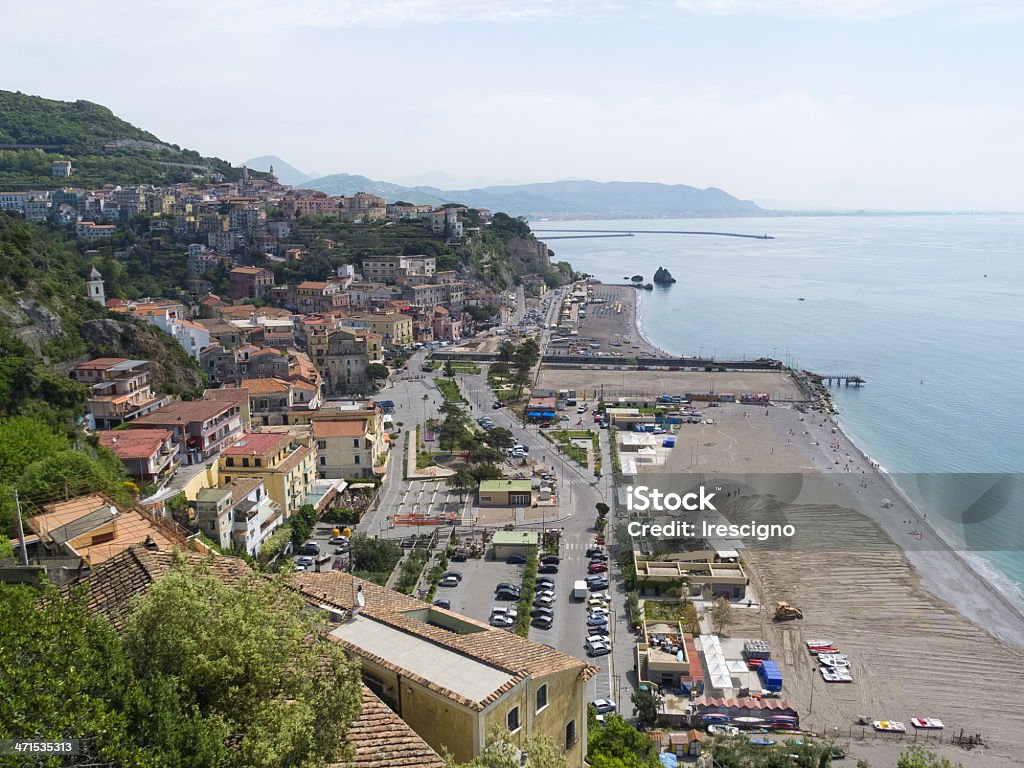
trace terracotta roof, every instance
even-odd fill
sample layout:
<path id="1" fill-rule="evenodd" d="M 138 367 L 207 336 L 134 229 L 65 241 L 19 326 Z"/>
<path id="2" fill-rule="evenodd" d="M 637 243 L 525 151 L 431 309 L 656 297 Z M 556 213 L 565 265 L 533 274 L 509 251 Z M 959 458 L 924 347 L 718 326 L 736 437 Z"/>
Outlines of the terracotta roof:
<path id="1" fill-rule="evenodd" d="M 348 740 L 355 748 L 351 768 L 443 768 L 444 762 L 419 736 L 371 691 L 363 685 L 361 716 L 349 727 Z M 342 768 L 342 764 L 336 764 L 333 768 Z"/>
<path id="2" fill-rule="evenodd" d="M 361 615 L 506 672 L 512 676 L 509 683 L 497 689 L 480 701 L 468 700 L 419 676 L 409 675 L 413 679 L 464 705 L 479 711 L 527 676 L 539 677 L 576 668 L 580 680 L 587 681 L 598 672 L 597 668 L 581 660 L 464 616 L 459 616 L 459 620 L 479 627 L 480 631 L 459 634 L 427 623 L 415 616 L 426 609 L 447 613 L 441 609 L 426 606 L 422 601 L 379 586 L 345 573 L 308 573 L 293 573 L 285 581 L 311 600 L 348 610 L 355 606 L 355 592 L 362 587 L 366 605 Z M 395 666 L 381 657 L 373 657 L 375 662 L 390 668 Z M 332 636 L 339 643 L 354 652 L 343 639 Z"/>
<path id="3" fill-rule="evenodd" d="M 125 358 L 97 358 L 76 366 L 76 370 L 89 370 L 93 369 L 100 370 L 105 370 L 124 362 L 129 361 Z"/>
<path id="4" fill-rule="evenodd" d="M 290 471 L 297 466 L 311 453 L 311 449 L 306 446 L 299 446 L 290 456 L 278 465 L 276 471 L 284 473 Z"/>
<path id="5" fill-rule="evenodd" d="M 266 433 L 245 433 L 232 445 L 222 450 L 222 456 L 262 456 L 270 454 L 275 454 L 290 443 L 291 439 L 289 435 Z"/>
<path id="6" fill-rule="evenodd" d="M 207 400 L 196 401 L 175 401 L 151 413 L 127 423 L 133 428 L 148 425 L 162 426 L 172 424 L 183 424 L 191 422 L 202 422 L 218 416 L 232 407 L 233 403 Z"/>
<path id="7" fill-rule="evenodd" d="M 206 389 L 203 393 L 203 399 L 213 401 L 231 402 L 239 404 L 245 403 L 248 398 L 249 390 L 243 387 L 226 386 L 216 389 Z"/>
<path id="8" fill-rule="evenodd" d="M 253 491 L 259 486 L 263 484 L 263 480 L 259 478 L 247 477 L 236 477 L 227 487 L 231 490 L 232 503 L 236 503 Z"/>
<path id="9" fill-rule="evenodd" d="M 111 430 L 98 433 L 99 443 L 114 453 L 121 459 L 147 459 L 160 450 L 165 441 L 173 435 L 169 430 L 161 429 L 139 429 L 137 430 Z"/>
<path id="10" fill-rule="evenodd" d="M 253 379 L 242 379 L 241 386 L 249 390 L 250 395 L 258 395 L 284 393 L 289 392 L 290 386 L 288 382 L 277 378 L 257 378 Z"/>
<path id="11" fill-rule="evenodd" d="M 366 420 L 347 420 L 345 421 L 314 421 L 312 425 L 312 431 L 314 438 L 320 439 L 324 438 L 347 437 L 359 437 L 365 435 L 367 431 L 367 424 Z"/>
<path id="12" fill-rule="evenodd" d="M 229 274 L 235 274 L 258 275 L 269 271 L 262 268 L 256 267 L 239 266 L 232 269 Z"/>

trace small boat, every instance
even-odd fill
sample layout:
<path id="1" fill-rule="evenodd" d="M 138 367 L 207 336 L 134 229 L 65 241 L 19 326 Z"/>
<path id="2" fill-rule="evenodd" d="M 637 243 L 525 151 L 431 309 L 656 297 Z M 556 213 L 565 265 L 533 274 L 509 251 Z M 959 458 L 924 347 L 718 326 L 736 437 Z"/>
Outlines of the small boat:
<path id="1" fill-rule="evenodd" d="M 798 301 L 805 301 L 805 298 L 803 297 L 798 297 Z"/>
<path id="2" fill-rule="evenodd" d="M 944 729 L 944 725 L 941 720 L 933 718 L 911 718 L 911 724 L 916 728 L 924 730 L 940 730 Z"/>
<path id="3" fill-rule="evenodd" d="M 702 721 L 709 723 L 725 723 L 729 721 L 729 717 L 727 715 L 719 713 L 707 713 L 702 716 Z"/>
<path id="4" fill-rule="evenodd" d="M 879 732 L 896 733 L 906 733 L 906 727 L 902 722 L 894 721 L 874 721 L 873 726 L 874 730 Z"/>
<path id="5" fill-rule="evenodd" d="M 832 641 L 827 639 L 813 639 L 805 641 L 808 648 L 821 647 L 832 647 Z"/>
<path id="6" fill-rule="evenodd" d="M 764 720 L 762 718 L 750 717 L 736 717 L 738 718 L 733 718 L 732 722 L 738 725 L 759 725 L 764 723 Z"/>
<path id="7" fill-rule="evenodd" d="M 773 715 L 768 718 L 769 722 L 796 722 L 797 720 L 796 716 L 782 715 Z"/>
<path id="8" fill-rule="evenodd" d="M 852 675 L 845 669 L 838 669 L 825 666 L 819 670 L 824 680 L 828 682 L 848 683 L 853 681 Z"/>
<path id="9" fill-rule="evenodd" d="M 717 735 L 724 735 L 731 736 L 739 734 L 739 730 L 736 726 L 717 724 L 710 724 L 707 729 L 710 734 Z"/>

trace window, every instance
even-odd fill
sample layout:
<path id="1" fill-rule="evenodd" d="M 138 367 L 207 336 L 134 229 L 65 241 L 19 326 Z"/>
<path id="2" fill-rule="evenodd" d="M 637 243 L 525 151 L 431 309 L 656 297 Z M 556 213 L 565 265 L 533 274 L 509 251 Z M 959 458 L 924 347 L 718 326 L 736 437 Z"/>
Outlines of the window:
<path id="1" fill-rule="evenodd" d="M 359 438 L 354 438 L 353 442 L 353 446 L 354 448 L 358 448 L 360 447 L 360 443 Z"/>
<path id="2" fill-rule="evenodd" d="M 254 460 L 256 468 L 261 466 L 261 460 L 260 458 L 256 458 Z"/>
<path id="3" fill-rule="evenodd" d="M 242 461 L 242 466 L 245 467 L 249 467 L 249 459 L 247 458 L 243 458 Z"/>
<path id="4" fill-rule="evenodd" d="M 226 460 L 226 466 L 231 467 L 235 466 L 234 465 L 234 459 L 230 457 L 229 456 Z"/>
<path id="5" fill-rule="evenodd" d="M 361 464 L 361 456 L 357 454 L 354 457 L 354 464 L 358 465 Z"/>
<path id="6" fill-rule="evenodd" d="M 536 696 L 536 712 L 539 712 L 548 706 L 548 687 L 546 683 L 537 689 Z"/>
<path id="7" fill-rule="evenodd" d="M 319 462 L 321 466 L 327 465 L 326 464 L 326 457 L 322 456 L 319 457 Z"/>
<path id="8" fill-rule="evenodd" d="M 565 749 L 569 750 L 577 743 L 576 724 L 575 720 L 571 720 L 565 727 Z"/>
<path id="9" fill-rule="evenodd" d="M 519 715 L 519 707 L 514 707 L 507 715 L 507 724 L 509 731 L 513 733 L 519 730 L 521 726 Z"/>

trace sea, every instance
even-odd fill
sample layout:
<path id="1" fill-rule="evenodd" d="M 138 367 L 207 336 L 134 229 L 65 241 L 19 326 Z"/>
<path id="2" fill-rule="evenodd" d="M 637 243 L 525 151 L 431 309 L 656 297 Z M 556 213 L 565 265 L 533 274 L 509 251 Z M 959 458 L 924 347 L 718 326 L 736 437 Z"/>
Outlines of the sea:
<path id="1" fill-rule="evenodd" d="M 795 367 L 822 373 L 856 374 L 866 380 L 864 387 L 832 387 L 840 426 L 865 454 L 881 464 L 941 535 L 995 586 L 1020 601 L 1024 584 L 1024 358 L 1024 215 L 934 215 L 928 214 L 596 221 L 532 221 L 531 226 L 559 259 L 608 283 L 623 283 L 636 273 L 649 282 L 658 266 L 667 268 L 678 282 L 638 293 L 641 331 L 650 342 L 673 354 L 711 356 L 720 360 L 772 357 Z M 549 230 L 631 231 L 632 237 L 554 239 L 575 233 Z M 674 230 L 771 236 L 770 240 L 712 234 L 675 234 Z"/>

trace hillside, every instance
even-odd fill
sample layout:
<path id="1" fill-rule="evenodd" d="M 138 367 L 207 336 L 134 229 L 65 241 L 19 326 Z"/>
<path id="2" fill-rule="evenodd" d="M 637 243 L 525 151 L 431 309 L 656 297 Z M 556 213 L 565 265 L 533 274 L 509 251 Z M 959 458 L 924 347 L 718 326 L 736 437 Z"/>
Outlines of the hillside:
<path id="1" fill-rule="evenodd" d="M 237 178 L 241 171 L 222 159 L 204 157 L 196 152 L 165 143 L 155 136 L 117 117 L 107 108 L 87 101 L 63 102 L 20 93 L 0 90 L 0 189 L 57 188 L 73 183 L 77 186 L 100 186 L 104 184 L 164 184 L 190 180 L 195 173 L 205 177 L 216 172 L 230 179 Z M 52 177 L 51 164 L 57 160 L 72 160 L 74 173 L 71 180 Z"/>
<path id="2" fill-rule="evenodd" d="M 453 202 L 498 211 L 504 211 L 514 216 L 564 218 L 582 217 L 613 218 L 715 216 L 740 216 L 761 213 L 762 209 L 753 202 L 741 200 L 717 188 L 699 189 L 691 186 L 636 182 L 562 181 L 558 182 L 495 186 L 464 190 L 444 190 L 431 187 L 411 188 L 347 174 L 337 174 L 306 182 L 302 186 L 334 194 L 351 194 L 361 191 L 382 195 L 391 200 L 400 199 L 416 203 L 440 204 Z"/>
<path id="3" fill-rule="evenodd" d="M 135 319 L 109 313 L 99 305 L 85 297 L 85 278 L 91 266 L 62 235 L 0 212 L 0 273 L 6 277 L 0 285 L 0 336 L 6 340 L 3 345 L 8 374 L 17 368 L 18 384 L 0 382 L 0 415 L 15 415 L 27 407 L 32 411 L 49 411 L 49 421 L 62 422 L 81 414 L 84 398 L 75 397 L 59 403 L 45 397 L 38 403 L 31 402 L 37 381 L 47 380 L 52 371 L 63 372 L 76 361 L 97 355 L 152 359 L 154 384 L 159 391 L 190 396 L 197 395 L 202 385 L 201 372 L 173 337 Z"/>

